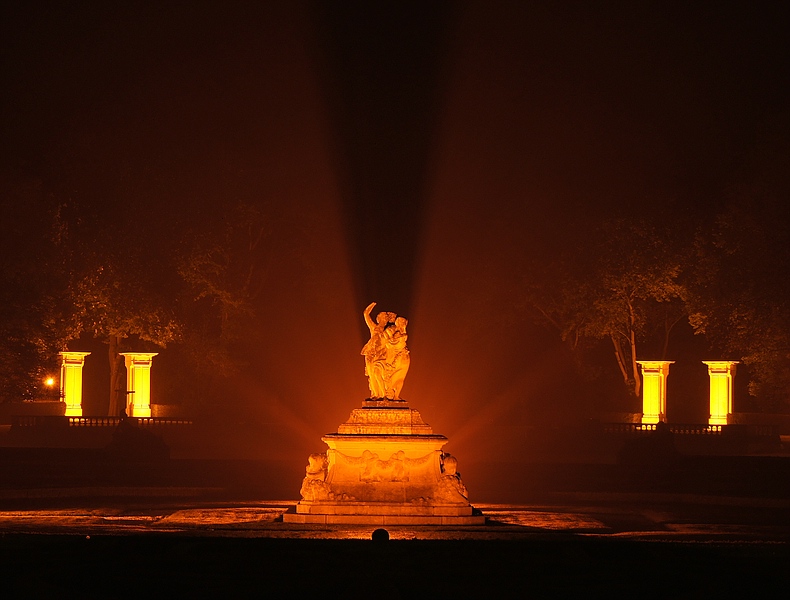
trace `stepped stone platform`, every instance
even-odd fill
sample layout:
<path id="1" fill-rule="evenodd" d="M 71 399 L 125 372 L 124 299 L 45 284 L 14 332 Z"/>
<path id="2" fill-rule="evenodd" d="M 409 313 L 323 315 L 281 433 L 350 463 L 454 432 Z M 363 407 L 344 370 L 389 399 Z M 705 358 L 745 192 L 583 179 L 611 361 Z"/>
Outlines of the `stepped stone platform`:
<path id="1" fill-rule="evenodd" d="M 293 511 L 286 512 L 283 516 L 285 523 L 322 524 L 439 525 L 485 525 L 485 517 L 470 505 L 466 489 L 457 470 L 457 459 L 442 450 L 448 440 L 445 436 L 436 435 L 417 410 L 410 408 L 405 400 L 367 399 L 361 408 L 354 409 L 347 421 L 339 426 L 337 433 L 326 434 L 322 439 L 329 448 L 325 453 L 310 455 L 301 491 L 302 498 Z"/>

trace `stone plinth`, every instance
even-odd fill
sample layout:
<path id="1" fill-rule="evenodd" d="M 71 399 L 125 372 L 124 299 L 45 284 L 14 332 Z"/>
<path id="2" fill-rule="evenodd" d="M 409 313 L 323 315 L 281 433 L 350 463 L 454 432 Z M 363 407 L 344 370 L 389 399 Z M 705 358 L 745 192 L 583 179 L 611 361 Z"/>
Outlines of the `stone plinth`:
<path id="1" fill-rule="evenodd" d="M 647 424 L 653 424 L 666 421 L 666 382 L 670 366 L 675 361 L 637 361 L 641 368 L 643 377 L 643 413 L 641 422 Z"/>
<path id="2" fill-rule="evenodd" d="M 403 525 L 463 524 L 485 524 L 485 518 L 474 510 L 468 500 L 466 490 L 457 471 L 457 459 L 441 450 L 448 440 L 445 436 L 435 434 L 416 410 L 409 408 L 405 401 L 367 400 L 362 408 L 353 410 L 348 420 L 337 431 L 322 438 L 328 447 L 326 454 L 311 454 L 302 487 L 302 500 L 297 504 L 295 512 L 284 514 L 284 522 L 299 523 Z"/>
<path id="3" fill-rule="evenodd" d="M 707 365 L 710 381 L 710 410 L 709 425 L 727 425 L 729 416 L 733 413 L 733 381 L 738 361 L 702 361 Z"/>
<path id="4" fill-rule="evenodd" d="M 59 353 L 61 360 L 60 391 L 61 396 L 65 404 L 65 416 L 82 416 L 82 396 L 83 378 L 82 374 L 85 358 L 91 352 L 74 352 L 64 351 Z"/>
<path id="5" fill-rule="evenodd" d="M 153 357 L 159 353 L 119 353 L 125 357 L 125 364 L 127 371 L 127 399 L 126 414 L 131 417 L 151 417 L 151 398 L 150 387 L 151 377 L 150 373 Z"/>
<path id="6" fill-rule="evenodd" d="M 422 435 L 429 435 L 433 433 L 432 428 L 423 421 L 419 412 L 408 407 L 405 401 L 388 401 L 366 400 L 363 407 L 353 410 L 347 422 L 339 426 L 337 434 L 331 434 L 327 437 L 339 434 L 347 434 Z"/>

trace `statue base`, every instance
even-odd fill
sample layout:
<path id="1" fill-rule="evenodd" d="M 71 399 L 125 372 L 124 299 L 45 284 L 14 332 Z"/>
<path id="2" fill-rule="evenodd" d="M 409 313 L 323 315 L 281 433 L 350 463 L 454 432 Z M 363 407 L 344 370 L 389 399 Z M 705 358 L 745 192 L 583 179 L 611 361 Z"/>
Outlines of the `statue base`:
<path id="1" fill-rule="evenodd" d="M 435 510 L 427 509 L 421 514 L 414 514 L 414 510 L 404 510 L 403 505 L 378 503 L 374 505 L 367 503 L 349 503 L 334 506 L 324 505 L 311 507 L 317 512 L 299 512 L 300 506 L 304 510 L 308 508 L 301 501 L 297 506 L 297 512 L 287 512 L 282 515 L 285 523 L 335 525 L 377 525 L 381 526 L 410 525 L 485 525 L 485 516 L 474 514 L 470 506 L 469 514 L 446 514 L 439 506 Z M 343 512 L 331 512 L 332 508 Z"/>
<path id="2" fill-rule="evenodd" d="M 330 447 L 325 454 L 311 454 L 301 491 L 302 497 L 295 510 L 284 514 L 284 521 L 290 523 L 325 524 L 428 525 L 483 525 L 486 519 L 469 504 L 466 490 L 456 469 L 457 460 L 441 450 L 448 440 L 445 436 L 435 435 L 416 410 L 409 408 L 406 401 L 366 400 L 362 408 L 354 409 L 346 422 L 339 427 L 337 433 L 328 434 L 321 439 Z"/>

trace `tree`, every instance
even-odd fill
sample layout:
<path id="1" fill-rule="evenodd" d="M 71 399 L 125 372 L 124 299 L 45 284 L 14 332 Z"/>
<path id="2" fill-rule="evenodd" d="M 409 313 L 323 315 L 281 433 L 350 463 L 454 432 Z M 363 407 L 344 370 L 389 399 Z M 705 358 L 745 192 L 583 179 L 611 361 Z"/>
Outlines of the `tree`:
<path id="1" fill-rule="evenodd" d="M 696 267 L 689 297 L 692 324 L 697 334 L 704 334 L 732 359 L 741 360 L 748 369 L 750 376 L 749 392 L 761 407 L 767 410 L 787 409 L 790 397 L 790 306 L 786 300 L 790 295 L 788 276 L 790 269 L 790 230 L 785 214 L 784 202 L 772 195 L 753 190 L 741 194 L 737 201 L 732 201 L 708 227 L 700 230 L 696 242 Z"/>
<path id="2" fill-rule="evenodd" d="M 212 221 L 195 215 L 146 215 L 146 220 L 122 219 L 119 201 L 96 210 L 99 200 L 87 193 L 68 198 L 62 186 L 47 186 L 40 181 L 14 182 L 10 178 L 0 181 L 0 207 L 8 221 L 16 225 L 0 238 L 0 247 L 5 259 L 0 265 L 0 398 L 29 398 L 35 395 L 41 375 L 54 367 L 57 353 L 83 334 L 107 342 L 110 367 L 109 415 L 118 415 L 126 402 L 123 358 L 119 353 L 125 350 L 152 350 L 170 345 L 192 360 L 178 366 L 183 382 L 195 374 L 224 377 L 235 373 L 244 360 L 243 346 L 273 257 L 271 219 L 262 208 L 242 203 L 229 210 L 220 208 Z M 133 190 L 115 189 L 128 203 L 139 194 Z M 170 235 L 173 228 L 185 232 L 183 236 Z"/>
<path id="3" fill-rule="evenodd" d="M 124 349 L 124 340 L 131 337 L 162 347 L 181 338 L 182 325 L 168 306 L 172 301 L 161 293 L 162 282 L 154 281 L 144 276 L 144 266 L 135 260 L 123 259 L 116 255 L 109 254 L 92 264 L 86 271 L 77 273 L 69 288 L 70 301 L 72 306 L 70 329 L 77 334 L 86 332 L 107 342 L 110 365 L 110 402 L 108 412 L 112 416 L 120 414 L 121 409 L 126 406 L 126 384 L 123 378 L 124 372 L 123 358 L 120 354 Z"/>
<path id="4" fill-rule="evenodd" d="M 184 236 L 178 259 L 178 273 L 186 285 L 181 310 L 182 320 L 190 325 L 184 329 L 183 347 L 194 364 L 200 364 L 204 367 L 196 370 L 204 378 L 200 383 L 204 391 L 216 382 L 205 379 L 234 375 L 244 363 L 243 346 L 252 323 L 256 318 L 255 305 L 263 290 L 271 262 L 274 256 L 271 240 L 272 226 L 271 219 L 263 208 L 240 202 L 209 227 L 188 230 Z"/>
<path id="5" fill-rule="evenodd" d="M 60 209 L 49 200 L 40 181 L 10 183 L 5 179 L 0 193 L 0 209 L 6 221 L 13 224 L 0 238 L 0 251 L 4 259 L 0 262 L 0 396 L 3 400 L 30 399 L 38 395 L 43 376 L 54 371 L 57 352 L 63 349 L 70 333 L 61 318 L 65 309 L 61 292 L 66 279 L 58 249 L 61 231 Z"/>
<path id="6" fill-rule="evenodd" d="M 672 328 L 686 315 L 684 304 L 685 288 L 681 282 L 682 262 L 677 242 L 669 231 L 661 231 L 644 221 L 619 219 L 602 222 L 597 228 L 580 231 L 577 238 L 581 251 L 568 249 L 539 266 L 534 266 L 527 275 L 526 303 L 543 323 L 557 330 L 563 340 L 575 351 L 583 339 L 608 339 L 612 345 L 617 366 L 626 389 L 634 398 L 639 396 L 641 384 L 637 363 L 638 345 L 649 334 L 661 333 L 663 337 L 663 353 L 667 349 Z"/>

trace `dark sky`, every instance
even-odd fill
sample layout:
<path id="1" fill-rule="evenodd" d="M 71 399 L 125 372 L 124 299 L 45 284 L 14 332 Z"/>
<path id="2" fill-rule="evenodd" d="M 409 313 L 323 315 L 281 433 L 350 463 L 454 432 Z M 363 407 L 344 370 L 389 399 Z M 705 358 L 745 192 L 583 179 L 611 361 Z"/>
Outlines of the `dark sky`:
<path id="1" fill-rule="evenodd" d="M 143 8 L 110 2 L 36 3 L 11 3 L 2 24 L 2 167 L 14 173 L 48 178 L 99 203 L 111 203 L 122 178 L 136 183 L 135 199 L 182 209 L 239 197 L 281 197 L 283 202 L 317 170 L 329 169 L 333 190 L 350 244 L 358 303 L 373 295 L 407 313 L 412 304 L 414 268 L 424 236 L 427 213 L 442 193 L 456 196 L 448 211 L 466 213 L 476 209 L 517 219 L 588 206 L 633 207 L 650 197 L 714 205 L 722 190 L 751 165 L 758 147 L 787 132 L 788 48 L 785 13 L 768 2 L 667 3 L 597 2 L 592 3 L 458 2 L 383 3 L 372 8 L 368 2 L 238 3 L 183 2 Z M 395 270 L 398 292 L 385 281 Z M 446 170 L 450 188 L 436 186 Z"/>
<path id="2" fill-rule="evenodd" d="M 261 374 L 228 390 L 271 420 L 287 423 L 306 443 L 336 426 L 366 393 L 359 350 L 364 334 L 360 311 L 370 301 L 410 317 L 413 367 L 404 391 L 435 428 L 465 444 L 489 423 L 511 420 L 516 406 L 527 412 L 564 377 L 543 337 L 514 323 L 512 286 L 520 259 L 547 243 L 574 244 L 563 236 L 568 218 L 599 214 L 704 215 L 719 209 L 728 190 L 758 176 L 788 140 L 788 21 L 776 2 L 597 2 L 555 3 L 469 1 L 465 2 L 167 2 L 142 8 L 131 2 L 15 2 L 4 10 L 0 33 L 0 174 L 11 179 L 41 179 L 52 193 L 73 199 L 123 226 L 131 213 L 147 215 L 153 230 L 167 234 L 175 222 L 215 218 L 238 200 L 274 206 L 280 238 L 301 250 L 279 258 L 262 311 L 267 316 L 260 349 Z"/>

